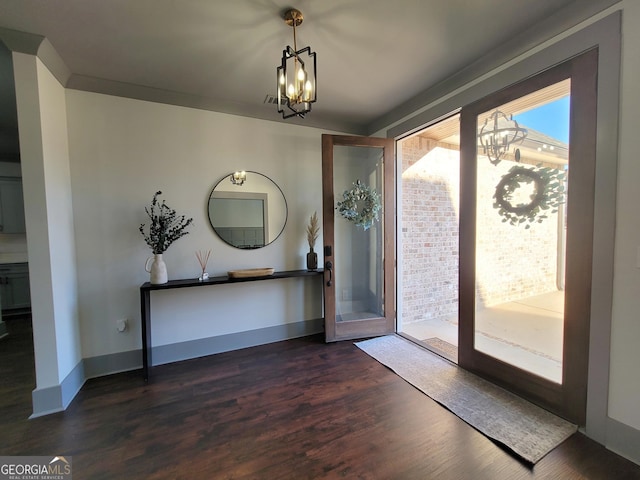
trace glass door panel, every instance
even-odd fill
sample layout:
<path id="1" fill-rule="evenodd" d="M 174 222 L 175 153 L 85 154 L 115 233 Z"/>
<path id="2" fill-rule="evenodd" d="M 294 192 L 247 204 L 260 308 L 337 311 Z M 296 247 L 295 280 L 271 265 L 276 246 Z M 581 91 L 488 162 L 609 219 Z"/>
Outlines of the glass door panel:
<path id="1" fill-rule="evenodd" d="M 393 139 L 330 135 L 323 135 L 323 225 L 325 272 L 325 335 L 327 341 L 332 341 L 387 334 L 395 332 L 394 211 L 394 143 Z"/>
<path id="2" fill-rule="evenodd" d="M 474 347 L 479 351 L 519 368 L 557 383 L 562 383 L 564 326 L 565 206 L 567 201 L 566 180 L 569 168 L 569 110 L 571 85 L 568 79 L 482 113 L 477 118 L 478 133 L 476 207 L 476 281 Z"/>
<path id="3" fill-rule="evenodd" d="M 384 317 L 384 282 L 383 217 L 386 212 L 380 211 L 376 215 L 378 219 L 372 221 L 371 225 L 359 225 L 341 215 L 338 207 L 334 228 L 335 264 L 334 268 L 336 295 L 336 322 L 359 321 L 365 319 Z M 382 170 L 383 166 L 383 148 L 368 147 L 336 146 L 334 150 L 334 163 L 333 188 L 338 206 L 351 207 L 349 201 L 344 198 L 342 192 L 356 191 L 360 184 L 359 191 L 374 193 L 380 200 L 384 193 Z M 365 205 L 364 200 L 357 200 L 350 211 L 361 212 Z"/>

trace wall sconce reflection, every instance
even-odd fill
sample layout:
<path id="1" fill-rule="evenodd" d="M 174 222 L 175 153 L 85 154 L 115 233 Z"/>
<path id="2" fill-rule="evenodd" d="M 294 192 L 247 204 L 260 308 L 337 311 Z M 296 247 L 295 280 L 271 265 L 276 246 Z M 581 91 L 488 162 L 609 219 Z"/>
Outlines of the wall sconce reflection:
<path id="1" fill-rule="evenodd" d="M 231 182 L 236 185 L 241 186 L 245 183 L 246 179 L 246 172 L 244 171 L 237 171 L 232 174 L 229 176 Z"/>

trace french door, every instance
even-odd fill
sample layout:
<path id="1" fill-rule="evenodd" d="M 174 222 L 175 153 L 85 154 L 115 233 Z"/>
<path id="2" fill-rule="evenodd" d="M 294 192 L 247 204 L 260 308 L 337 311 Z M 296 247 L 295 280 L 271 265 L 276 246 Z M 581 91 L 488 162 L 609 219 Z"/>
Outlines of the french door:
<path id="1" fill-rule="evenodd" d="M 333 135 L 323 134 L 322 140 L 323 206 L 325 328 L 326 342 L 387 334 L 395 332 L 395 301 L 394 232 L 395 222 L 394 143 L 393 139 Z"/>
<path id="2" fill-rule="evenodd" d="M 586 415 L 595 169 L 597 64 L 597 50 L 592 50 L 541 73 L 462 108 L 460 116 L 460 178 L 459 337 L 458 364 L 524 396 L 575 423 L 583 424 Z M 565 101 L 569 119 L 567 141 L 559 140 L 555 134 L 544 133 L 544 122 L 535 128 L 516 120 L 523 112 L 536 110 L 558 101 Z M 533 354 L 537 354 L 539 363 L 548 363 L 553 368 L 540 371 L 525 359 Z M 500 335 L 510 340 L 498 342 Z"/>

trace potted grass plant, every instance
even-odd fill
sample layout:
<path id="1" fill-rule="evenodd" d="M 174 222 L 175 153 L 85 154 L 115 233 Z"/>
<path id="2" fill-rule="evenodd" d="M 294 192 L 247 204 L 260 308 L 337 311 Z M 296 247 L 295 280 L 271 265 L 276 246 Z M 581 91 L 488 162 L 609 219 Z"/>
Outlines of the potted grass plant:
<path id="1" fill-rule="evenodd" d="M 306 229 L 307 236 L 307 240 L 309 245 L 310 250 L 307 254 L 306 259 L 307 266 L 307 270 L 312 271 L 316 270 L 318 265 L 318 259 L 317 254 L 314 250 L 315 244 L 319 235 L 319 223 L 316 211 L 310 218 L 309 224 Z"/>

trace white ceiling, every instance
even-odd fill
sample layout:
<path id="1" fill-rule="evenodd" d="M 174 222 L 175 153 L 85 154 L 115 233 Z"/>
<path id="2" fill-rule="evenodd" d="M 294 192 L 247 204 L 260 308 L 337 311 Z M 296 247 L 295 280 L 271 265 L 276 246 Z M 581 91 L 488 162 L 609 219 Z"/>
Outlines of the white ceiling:
<path id="1" fill-rule="evenodd" d="M 64 81 L 67 87 L 149 98 L 182 98 L 189 105 L 274 120 L 279 119 L 275 106 L 264 104 L 266 95 L 275 93 L 275 69 L 287 44 L 292 44 L 292 30 L 281 18 L 282 12 L 292 4 L 304 14 L 304 23 L 297 29 L 299 49 L 309 45 L 317 53 L 318 99 L 311 113 L 301 123 L 357 133 L 372 133 L 372 128 L 399 112 L 399 108 L 433 86 L 470 66 L 478 66 L 477 60 L 485 54 L 498 51 L 504 56 L 511 45 L 519 48 L 530 47 L 539 29 L 544 36 L 553 33 L 548 19 L 560 17 L 563 28 L 614 2 L 606 0 L 293 0 L 199 0 L 0 0 L 0 27 L 45 36 L 61 57 L 72 75 Z"/>

